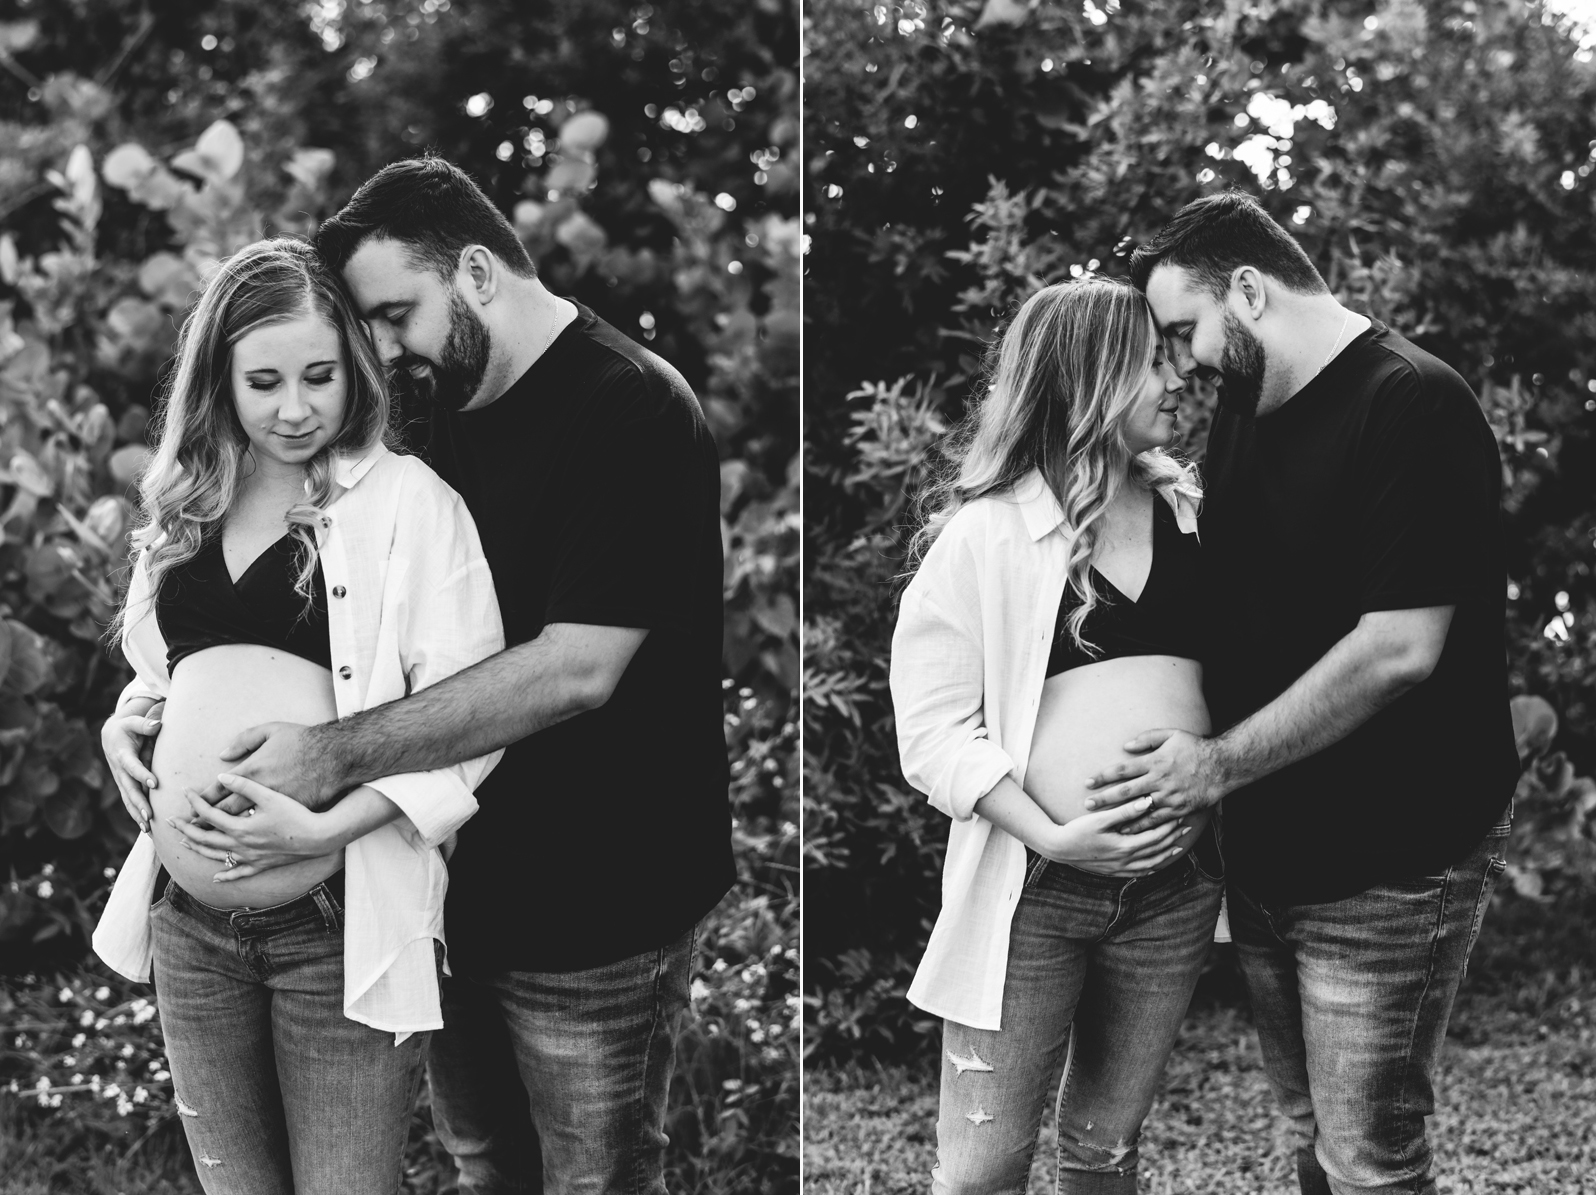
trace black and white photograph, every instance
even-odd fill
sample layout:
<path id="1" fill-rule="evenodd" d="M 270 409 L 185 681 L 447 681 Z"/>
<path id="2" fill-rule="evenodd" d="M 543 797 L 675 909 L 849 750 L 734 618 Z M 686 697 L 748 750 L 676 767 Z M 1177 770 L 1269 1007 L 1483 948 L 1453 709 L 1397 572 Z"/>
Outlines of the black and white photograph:
<path id="1" fill-rule="evenodd" d="M 808 0 L 805 31 L 804 994 L 804 1185 L 814 1195 L 1240 1193 L 1321 1195 L 1595 1191 L 1592 964 L 1596 952 L 1596 723 L 1592 719 L 1596 430 L 1596 27 L 1590 5 L 1537 0 L 1305 0 L 1301 3 Z"/>
<path id="2" fill-rule="evenodd" d="M 746 1192 L 799 1191 L 800 10 L 792 0 L 647 3 L 487 0 L 2 0 L 0 41 L 0 1193 L 255 1195 Z"/>

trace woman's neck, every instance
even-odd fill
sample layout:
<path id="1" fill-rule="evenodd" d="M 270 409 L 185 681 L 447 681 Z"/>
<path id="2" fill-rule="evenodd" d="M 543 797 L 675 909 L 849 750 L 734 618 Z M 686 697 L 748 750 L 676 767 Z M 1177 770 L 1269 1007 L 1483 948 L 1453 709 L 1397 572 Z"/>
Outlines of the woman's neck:
<path id="1" fill-rule="evenodd" d="M 307 474 L 303 467 L 282 465 L 275 462 L 265 462 L 247 455 L 234 506 L 259 511 L 270 509 L 285 513 L 304 499 Z"/>

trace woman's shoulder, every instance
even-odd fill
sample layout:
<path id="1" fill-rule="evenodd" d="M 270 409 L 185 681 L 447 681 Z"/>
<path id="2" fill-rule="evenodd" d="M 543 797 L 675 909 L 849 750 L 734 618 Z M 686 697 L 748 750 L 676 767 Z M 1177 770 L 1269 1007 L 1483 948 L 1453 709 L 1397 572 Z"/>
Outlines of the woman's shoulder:
<path id="1" fill-rule="evenodd" d="M 385 497 L 403 502 L 419 501 L 450 508 L 463 500 L 421 457 L 402 451 L 387 449 L 378 457 L 356 482 L 356 488 L 369 482 L 373 489 L 385 491 Z"/>

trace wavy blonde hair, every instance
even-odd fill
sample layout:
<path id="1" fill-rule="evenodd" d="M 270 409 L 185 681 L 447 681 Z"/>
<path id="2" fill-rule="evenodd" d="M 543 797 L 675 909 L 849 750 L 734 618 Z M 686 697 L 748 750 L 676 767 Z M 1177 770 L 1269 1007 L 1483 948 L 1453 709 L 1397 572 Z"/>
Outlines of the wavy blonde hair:
<path id="1" fill-rule="evenodd" d="M 310 609 L 312 584 L 318 557 L 314 528 L 337 487 L 334 479 L 336 455 L 368 448 L 390 439 L 390 397 L 382 367 L 341 284 L 306 241 L 278 237 L 249 245 L 221 264 L 181 330 L 170 382 L 157 415 L 158 444 L 138 484 L 144 522 L 132 534 L 133 555 L 147 551 L 152 599 L 167 571 L 192 558 L 220 529 L 237 496 L 249 442 L 237 412 L 231 380 L 232 346 L 254 329 L 307 316 L 324 318 L 338 332 L 347 379 L 343 422 L 334 436 L 306 465 L 306 494 L 284 517 L 289 531 L 298 540 L 296 588 Z M 121 640 L 127 612 L 125 602 L 108 631 L 113 643 Z"/>
<path id="2" fill-rule="evenodd" d="M 911 543 L 911 559 L 917 562 L 955 513 L 973 500 L 1010 491 L 1036 468 L 1059 501 L 1070 542 L 1066 583 L 1079 602 L 1066 621 L 1066 631 L 1081 649 L 1095 656 L 1097 648 L 1082 637 L 1082 625 L 1100 600 L 1090 571 L 1097 554 L 1099 521 L 1127 479 L 1159 493 L 1176 492 L 1200 504 L 1201 490 L 1194 467 L 1159 448 L 1133 455 L 1123 435 L 1127 417 L 1154 366 L 1160 338 L 1144 297 L 1128 283 L 1102 277 L 1051 285 L 1030 296 L 985 356 L 986 395 L 942 444 L 943 466 L 919 498 L 923 524 Z"/>

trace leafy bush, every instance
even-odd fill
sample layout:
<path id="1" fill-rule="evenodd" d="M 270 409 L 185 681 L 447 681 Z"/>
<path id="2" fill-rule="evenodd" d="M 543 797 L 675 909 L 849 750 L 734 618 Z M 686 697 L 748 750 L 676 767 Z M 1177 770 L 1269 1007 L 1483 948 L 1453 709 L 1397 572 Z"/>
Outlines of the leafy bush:
<path id="1" fill-rule="evenodd" d="M 1596 163 L 1596 67 L 1572 30 L 1545 7 L 1388 2 L 1372 9 L 1327 1 L 1267 10 L 1170 0 L 1145 5 L 1025 6 L 1008 0 L 912 2 L 890 9 L 844 0 L 814 0 L 809 9 L 806 128 L 814 169 L 808 181 L 805 594 L 806 1047 L 823 1055 L 906 1053 L 932 1024 L 902 998 L 935 914 L 946 821 L 905 785 L 897 765 L 885 667 L 914 489 L 936 436 L 964 413 L 981 349 L 1018 302 L 1043 283 L 1091 272 L 1124 274 L 1127 253 L 1187 201 L 1225 187 L 1247 188 L 1299 239 L 1342 301 L 1385 321 L 1452 364 L 1476 389 L 1503 451 L 1514 691 L 1541 694 L 1564 714 L 1559 741 L 1570 775 L 1595 769 L 1596 590 L 1589 563 L 1596 507 L 1590 428 L 1596 405 L 1596 255 L 1589 180 Z M 1551 894 L 1596 877 L 1567 814 L 1584 792 L 1544 755 L 1520 792 L 1549 812 L 1522 818 L 1514 873 Z M 1198 385 L 1182 409 L 1186 449 L 1200 462 L 1213 392 Z"/>
<path id="2" fill-rule="evenodd" d="M 151 1076 L 127 1116 L 71 1078 L 98 1060 L 104 1090 L 126 1045 L 144 1069 L 159 1057 L 158 1020 L 109 1017 L 108 1042 L 78 1047 L 52 992 L 110 990 L 99 1011 L 148 996 L 84 962 L 89 932 L 133 832 L 98 755 L 98 730 L 128 672 L 98 641 L 120 592 L 133 493 L 159 380 L 184 312 L 215 260 L 262 234 L 309 232 L 381 164 L 431 147 L 472 171 L 517 226 L 551 288 L 578 298 L 678 366 L 700 396 L 721 451 L 727 629 L 724 658 L 739 884 L 703 926 L 705 968 L 694 991 L 703 1018 L 682 1043 L 673 1168 L 700 1190 L 796 1187 L 797 770 L 798 294 L 796 11 L 790 0 L 710 0 L 668 11 L 612 0 L 560 0 L 532 11 L 511 1 L 385 0 L 357 5 L 260 5 L 244 0 L 148 6 L 134 0 L 85 0 L 0 19 L 0 707 L 0 975 L 8 976 L 0 1022 L 39 1022 L 0 1058 L 0 1087 L 14 1078 L 40 1133 L 71 1123 L 85 1139 L 168 1126 L 170 1091 Z M 416 1158 L 437 1159 L 420 1117 Z M 59 1107 L 36 1107 L 39 1078 Z"/>

